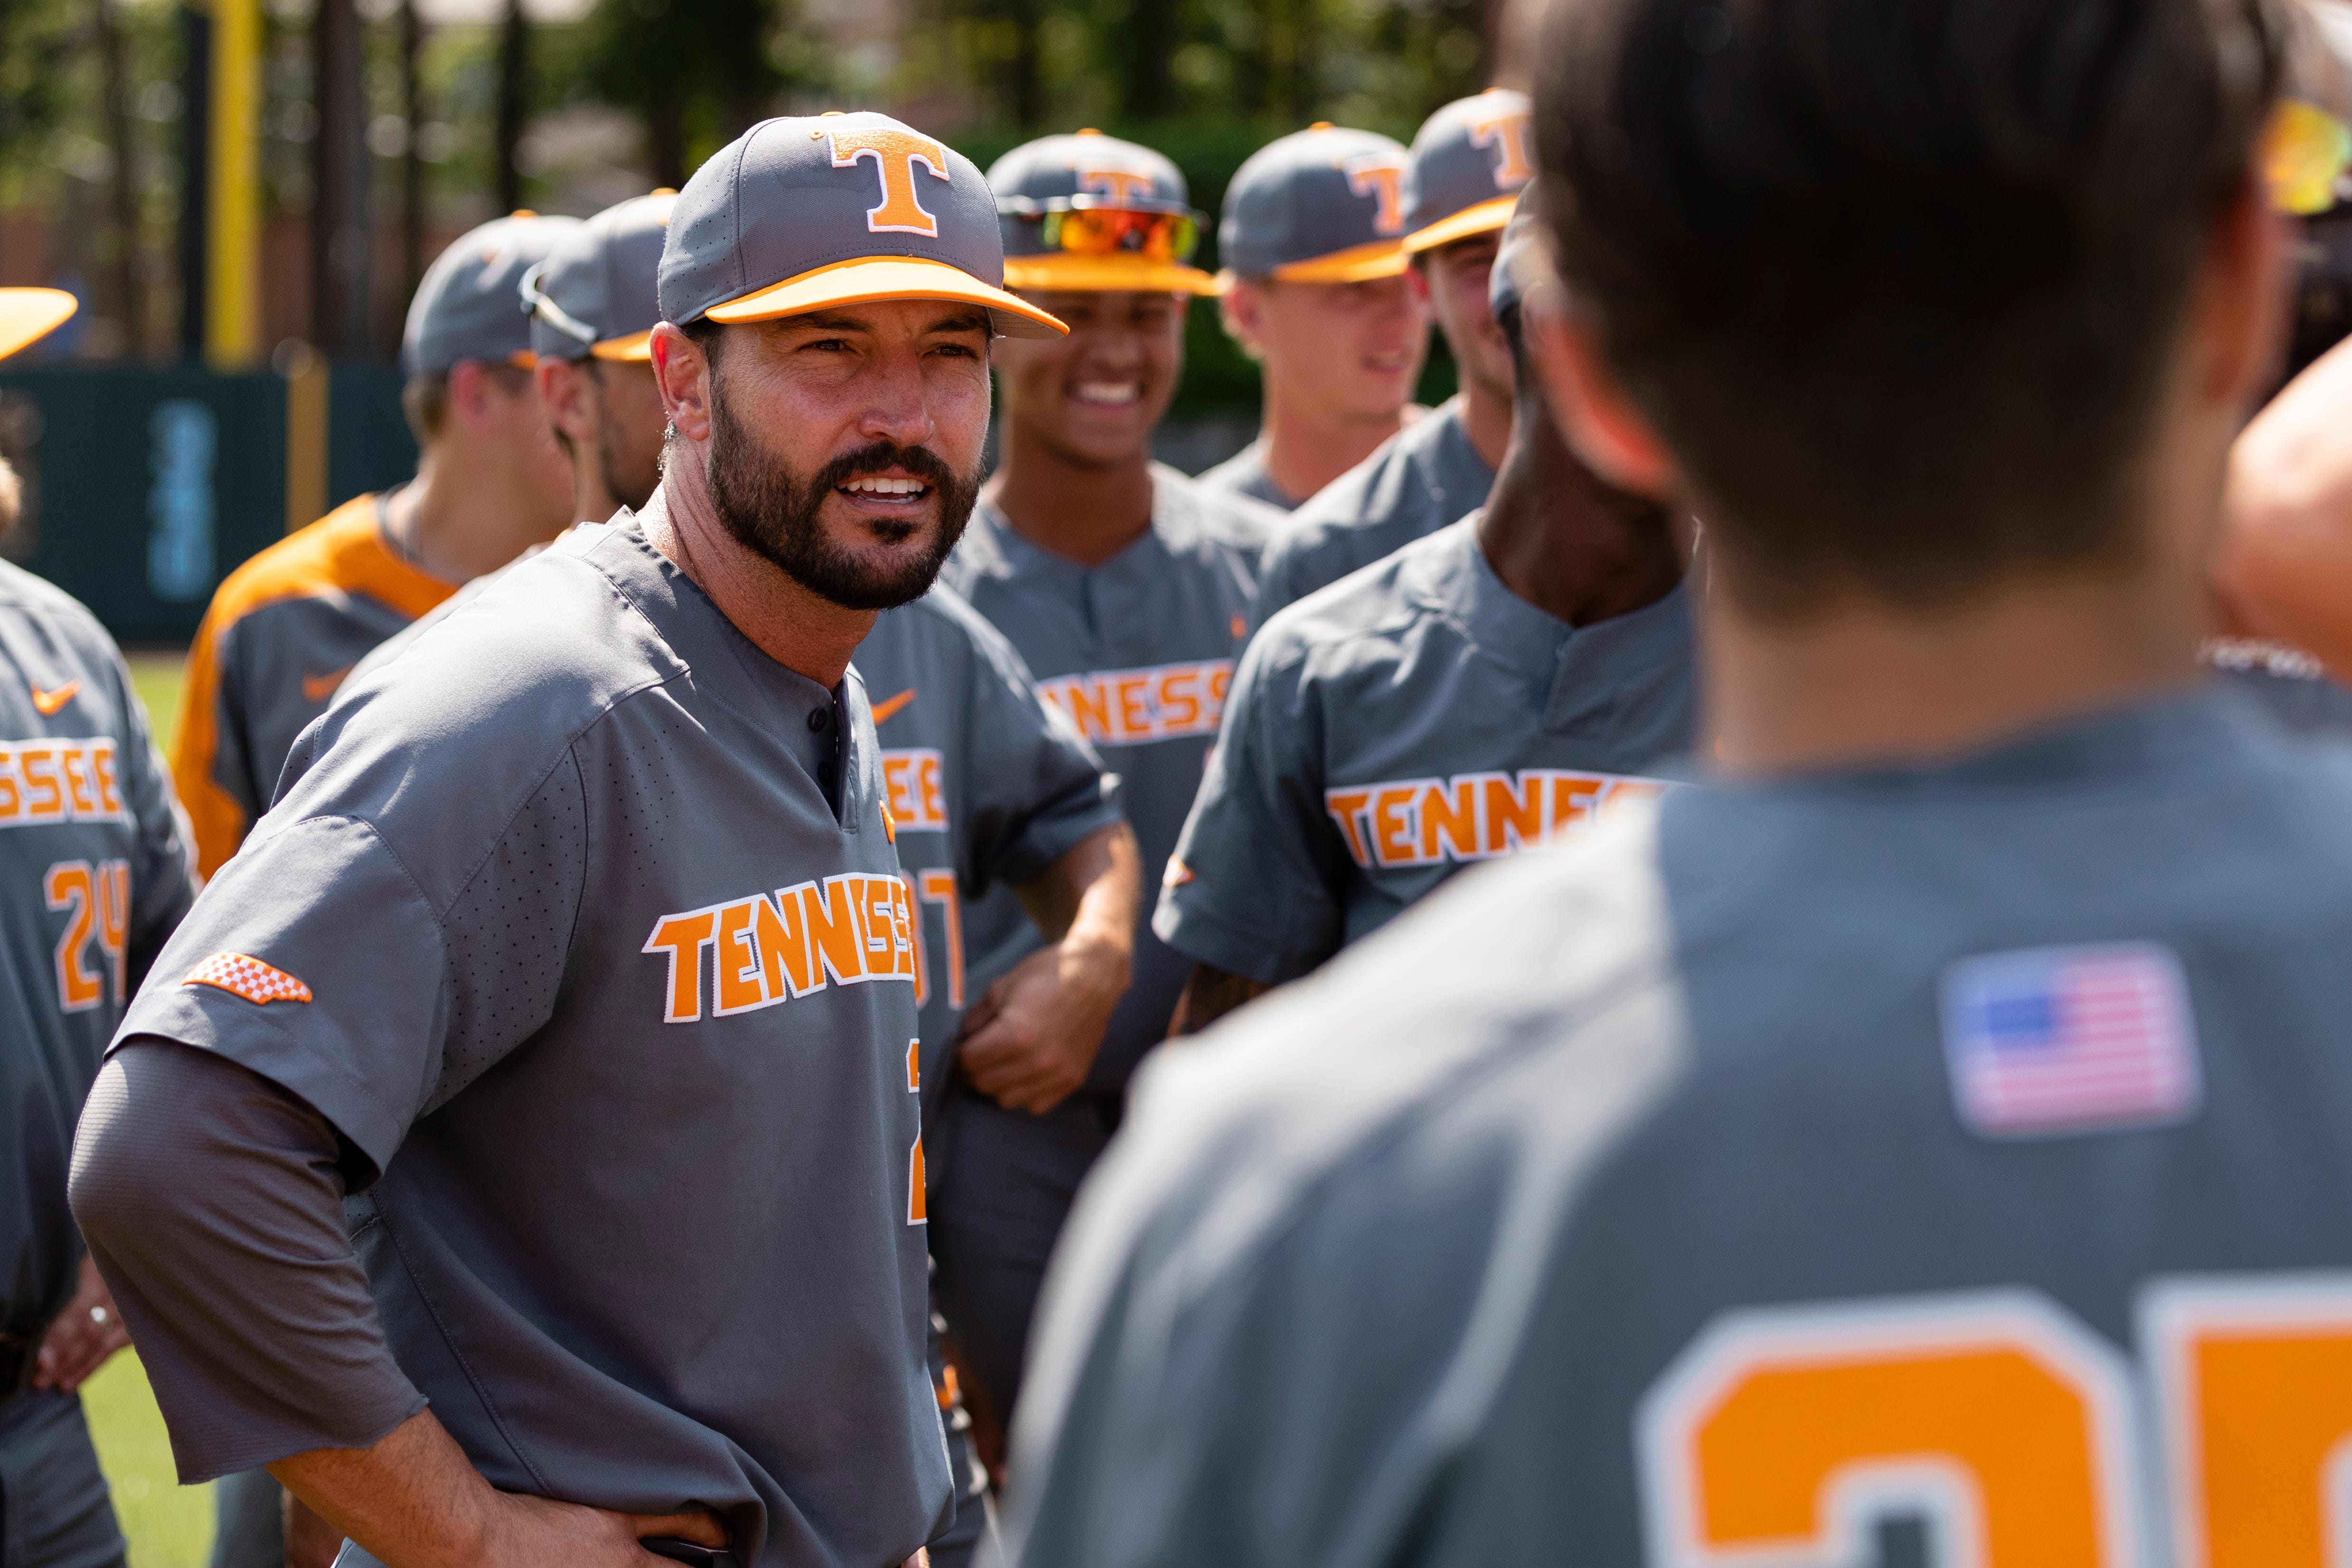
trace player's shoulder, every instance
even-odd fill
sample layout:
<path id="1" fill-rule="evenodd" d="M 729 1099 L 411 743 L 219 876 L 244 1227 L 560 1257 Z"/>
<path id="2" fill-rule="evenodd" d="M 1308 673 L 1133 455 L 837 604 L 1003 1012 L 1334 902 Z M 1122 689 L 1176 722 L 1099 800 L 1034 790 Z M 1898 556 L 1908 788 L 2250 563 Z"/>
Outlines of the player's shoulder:
<path id="1" fill-rule="evenodd" d="M 1310 676 L 1356 668 L 1368 660 L 1390 664 L 1412 655 L 1412 635 L 1433 622 L 1448 623 L 1445 605 L 1454 577 L 1467 568 L 1466 552 L 1475 548 L 1474 521 L 1467 519 L 1414 542 L 1276 610 L 1253 636 L 1249 654 L 1268 668 L 1297 668 Z"/>
<path id="2" fill-rule="evenodd" d="M 25 619 L 39 623 L 72 642 L 78 649 L 101 650 L 110 658 L 116 648 L 112 638 L 93 612 L 65 590 L 15 563 L 0 561 L 0 606 Z"/>
<path id="3" fill-rule="evenodd" d="M 1162 1050 L 1140 1071 L 1124 1131 L 1081 1196 L 1052 1287 L 1051 1310 L 1085 1317 L 1115 1291 L 1158 1288 L 1181 1294 L 1163 1305 L 1176 1315 L 1312 1231 L 1319 1257 L 1344 1264 L 1352 1248 L 1391 1246 L 1405 1214 L 1441 1226 L 1447 1200 L 1492 1205 L 1497 1166 L 1531 1162 L 1556 1177 L 1581 1169 L 1577 1157 L 1624 1135 L 1662 1103 L 1687 1067 L 1669 923 L 1656 869 L 1654 810 L 1633 805 L 1558 852 L 1520 857 L 1458 877 L 1403 919 L 1181 1048 Z M 1055 1356 L 1042 1396 L 1076 1370 Z"/>
<path id="4" fill-rule="evenodd" d="M 1466 441 L 1459 395 L 1408 424 L 1289 515 L 1276 540 L 1276 547 L 1292 551 L 1307 548 L 1330 536 L 1378 524 L 1396 504 L 1399 490 L 1409 485 L 1428 486 L 1442 452 L 1452 443 Z"/>
<path id="5" fill-rule="evenodd" d="M 1153 528 L 1166 545 L 1180 552 L 1237 554 L 1253 564 L 1269 539 L 1285 521 L 1285 513 L 1247 495 L 1187 475 L 1166 464 L 1153 463 L 1151 472 L 1154 491 Z"/>
<path id="6" fill-rule="evenodd" d="M 372 594 L 404 609 L 419 585 L 410 581 L 422 575 L 394 559 L 380 541 L 377 496 L 369 493 L 352 500 L 315 521 L 264 548 L 232 571 L 216 588 L 205 618 L 215 636 L 226 633 L 238 622 L 273 604 L 356 591 Z M 420 615 L 429 605 L 418 604 L 410 612 Z"/>

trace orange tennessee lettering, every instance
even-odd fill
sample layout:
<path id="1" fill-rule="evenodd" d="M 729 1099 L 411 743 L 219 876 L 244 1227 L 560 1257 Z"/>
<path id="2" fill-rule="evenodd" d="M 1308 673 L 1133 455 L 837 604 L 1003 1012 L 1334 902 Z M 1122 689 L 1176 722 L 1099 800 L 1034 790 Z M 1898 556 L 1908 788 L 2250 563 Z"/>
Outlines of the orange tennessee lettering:
<path id="1" fill-rule="evenodd" d="M 100 809 L 90 773 L 90 758 L 86 749 L 68 748 L 60 761 L 72 816 L 77 820 L 89 820 L 100 815 Z"/>
<path id="2" fill-rule="evenodd" d="M 1508 191 L 1523 185 L 1534 174 L 1526 141 L 1529 117 L 1525 110 L 1510 110 L 1470 121 L 1472 145 L 1481 148 L 1499 147 L 1500 153 L 1494 171 L 1496 188 Z"/>
<path id="3" fill-rule="evenodd" d="M 752 930 L 762 966 L 762 983 L 768 996 L 773 999 L 807 994 L 824 986 L 824 975 L 815 969 L 800 892 L 814 884 L 803 884 L 758 900 L 752 911 Z"/>
<path id="4" fill-rule="evenodd" d="M 1446 781 L 1432 781 L 1424 787 L 1420 806 L 1421 829 L 1419 848 L 1423 860 L 1433 864 L 1445 858 L 1463 862 L 1477 858 L 1479 850 L 1475 780 L 1465 778 Z"/>
<path id="5" fill-rule="evenodd" d="M 721 907 L 717 913 L 714 961 L 716 1016 L 726 1016 L 758 1008 L 772 999 L 766 994 L 753 926 L 755 908 L 765 900 L 756 898 L 733 900 Z"/>
<path id="6" fill-rule="evenodd" d="M 1374 795 L 1371 811 L 1372 835 L 1376 854 L 1383 866 L 1410 865 L 1417 861 L 1414 827 L 1410 812 L 1422 788 L 1417 784 L 1382 785 Z"/>
<path id="7" fill-rule="evenodd" d="M 943 832 L 950 826 L 942 786 L 943 764 L 941 754 L 933 748 L 884 750 L 882 756 L 887 808 L 899 831 Z"/>
<path id="8" fill-rule="evenodd" d="M 115 742 L 107 738 L 59 739 L 0 743 L 0 827 L 64 822 L 124 821 L 128 819 L 117 783 Z"/>
<path id="9" fill-rule="evenodd" d="M 1371 864 L 1371 857 L 1363 836 L 1359 829 L 1359 819 L 1365 815 L 1373 793 L 1370 789 L 1336 789 L 1326 792 L 1326 808 L 1339 826 L 1350 855 L 1358 865 L 1369 868 Z"/>
<path id="10" fill-rule="evenodd" d="M 1368 153 L 1348 161 L 1343 166 L 1352 195 L 1375 196 L 1377 204 L 1374 226 L 1375 233 L 1386 237 L 1402 231 L 1404 216 L 1401 195 L 1401 184 L 1406 167 L 1386 153 Z"/>
<path id="11" fill-rule="evenodd" d="M 39 743 L 23 747 L 19 753 L 19 771 L 26 784 L 25 816 L 29 821 L 44 823 L 62 820 L 65 815 L 63 789 L 57 771 L 62 746 L 50 743 Z"/>
<path id="12" fill-rule="evenodd" d="M 815 883 L 804 884 L 800 889 L 810 942 L 825 974 L 839 984 L 857 984 L 867 978 L 863 952 L 865 939 L 859 928 L 858 905 L 863 900 L 864 877 L 837 876 L 826 879 L 821 889 Z"/>
<path id="13" fill-rule="evenodd" d="M 893 127 L 854 127 L 827 130 L 835 168 L 850 168 L 860 159 L 872 158 L 878 172 L 882 200 L 866 213 L 866 223 L 871 232 L 902 232 L 934 237 L 939 234 L 938 219 L 919 202 L 914 170 L 919 164 L 942 183 L 950 180 L 948 154 L 940 142 Z"/>
<path id="14" fill-rule="evenodd" d="M 1518 775 L 1491 774 L 1483 778 L 1485 819 L 1480 845 L 1485 854 L 1493 858 L 1542 843 L 1545 831 L 1542 805 L 1544 775 L 1531 773 Z"/>
<path id="15" fill-rule="evenodd" d="M 1131 744 L 1192 736 L 1216 735 L 1232 675 L 1232 661 L 1223 659 L 1114 670 L 1078 673 L 1040 682 L 1039 694 L 1061 710 L 1086 738 L 1099 743 Z"/>
<path id="16" fill-rule="evenodd" d="M 702 1011 L 700 952 L 712 940 L 718 916 L 716 910 L 707 910 L 667 916 L 657 921 L 642 951 L 646 953 L 666 952 L 668 957 L 668 980 L 665 1015 L 666 1023 L 680 1023 L 699 1020 Z"/>

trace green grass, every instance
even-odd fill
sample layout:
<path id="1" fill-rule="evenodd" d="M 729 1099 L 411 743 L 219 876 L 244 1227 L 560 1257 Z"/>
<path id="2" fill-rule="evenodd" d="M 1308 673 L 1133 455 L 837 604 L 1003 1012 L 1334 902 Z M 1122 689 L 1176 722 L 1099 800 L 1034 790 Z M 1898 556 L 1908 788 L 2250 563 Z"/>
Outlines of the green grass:
<path id="1" fill-rule="evenodd" d="M 125 1352 L 110 1362 L 83 1388 L 85 1409 L 121 1524 L 130 1542 L 130 1568 L 202 1568 L 208 1563 L 215 1525 L 211 1487 L 179 1487 L 163 1424 L 136 1352 Z M 158 743 L 168 744 L 184 673 L 184 657 L 176 653 L 137 653 L 129 658 L 134 685 L 147 710 Z"/>
<path id="2" fill-rule="evenodd" d="M 205 1568 L 215 1530 L 211 1486 L 179 1487 L 163 1424 L 135 1350 L 114 1356 L 83 1388 L 84 1405 L 101 1466 L 107 1475 L 117 1516 L 129 1542 L 130 1568 Z"/>

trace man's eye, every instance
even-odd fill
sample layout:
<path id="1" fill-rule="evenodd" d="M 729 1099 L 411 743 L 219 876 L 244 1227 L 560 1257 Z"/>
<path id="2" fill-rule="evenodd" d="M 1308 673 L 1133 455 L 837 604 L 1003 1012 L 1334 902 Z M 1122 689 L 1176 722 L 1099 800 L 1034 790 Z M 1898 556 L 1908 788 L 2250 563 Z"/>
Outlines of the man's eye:
<path id="1" fill-rule="evenodd" d="M 846 352 L 850 346 L 846 340 L 834 339 L 830 340 L 814 340 L 803 344 L 803 349 L 828 353 Z"/>

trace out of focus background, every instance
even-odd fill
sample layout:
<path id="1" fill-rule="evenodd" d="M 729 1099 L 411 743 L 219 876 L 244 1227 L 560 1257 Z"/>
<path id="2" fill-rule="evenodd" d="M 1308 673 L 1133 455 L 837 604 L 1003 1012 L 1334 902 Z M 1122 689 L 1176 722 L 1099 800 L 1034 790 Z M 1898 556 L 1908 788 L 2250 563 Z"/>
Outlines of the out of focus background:
<path id="1" fill-rule="evenodd" d="M 1160 148 L 1185 170 L 1196 205 L 1213 215 L 1240 162 L 1263 142 L 1321 118 L 1409 138 L 1430 110 L 1514 73 L 1501 0 L 0 0 L 0 284 L 62 287 L 82 301 L 68 326 L 0 368 L 0 448 L 26 479 L 25 517 L 0 550 L 88 602 L 125 645 L 160 741 L 169 737 L 186 643 L 218 581 L 253 552 L 352 496 L 405 478 L 415 456 L 398 407 L 397 343 L 408 298 L 425 264 L 467 227 L 516 207 L 583 216 L 684 176 L 760 117 L 834 108 L 884 110 L 948 141 L 983 166 L 1028 136 L 1092 125 Z M 165 1436 L 136 1355 L 125 1352 L 85 1393 L 135 1568 L 200 1568 L 214 1528 L 209 1489 L 177 1487 Z M 1256 427 L 1256 375 L 1204 309 L 1192 312 L 1187 373 L 1161 455 L 1194 470 L 1240 447 Z M 1423 400 L 1449 395 L 1454 374 L 1436 342 Z"/>
<path id="2" fill-rule="evenodd" d="M 658 185 L 677 186 L 709 154 L 766 114 L 880 108 L 949 141 L 982 165 L 1027 136 L 1091 125 L 1161 148 L 1187 172 L 1196 205 L 1213 214 L 1233 172 L 1258 144 L 1320 118 L 1409 137 L 1431 109 L 1490 84 L 1506 55 L 1501 0 L 0 0 L 0 283 L 58 286 L 83 301 L 72 322 L 0 374 L 0 447 L 27 479 L 26 518 L 0 551 L 63 584 L 132 645 L 184 642 L 219 577 L 284 531 L 405 475 L 415 454 L 398 411 L 395 356 L 406 301 L 425 264 L 465 228 L 516 207 L 583 216 Z M 1256 375 L 1203 309 L 1192 314 L 1189 369 L 1161 455 L 1194 470 L 1242 446 L 1255 430 Z M 1452 390 L 1441 345 L 1423 390 L 1432 400 Z"/>

